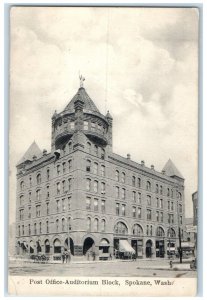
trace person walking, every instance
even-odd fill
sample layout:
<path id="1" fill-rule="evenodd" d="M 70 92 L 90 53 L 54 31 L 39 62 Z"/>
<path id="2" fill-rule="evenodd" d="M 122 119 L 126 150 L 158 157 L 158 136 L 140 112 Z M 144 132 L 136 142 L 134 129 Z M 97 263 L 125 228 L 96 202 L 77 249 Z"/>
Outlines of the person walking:
<path id="1" fill-rule="evenodd" d="M 63 252 L 62 255 L 62 263 L 66 262 L 65 261 L 65 252 Z"/>

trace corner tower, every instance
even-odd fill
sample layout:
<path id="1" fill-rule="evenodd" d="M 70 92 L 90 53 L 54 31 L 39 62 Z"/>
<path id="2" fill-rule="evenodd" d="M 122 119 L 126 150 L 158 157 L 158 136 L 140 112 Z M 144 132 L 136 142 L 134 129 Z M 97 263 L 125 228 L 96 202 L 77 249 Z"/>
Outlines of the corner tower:
<path id="1" fill-rule="evenodd" d="M 52 143 L 51 147 L 53 152 L 58 149 L 62 150 L 72 137 L 78 132 L 84 134 L 86 138 L 90 140 L 97 145 L 112 150 L 112 118 L 108 111 L 106 116 L 100 113 L 98 109 L 92 100 L 87 93 L 84 87 L 82 85 L 77 92 L 62 112 L 59 113 L 55 112 L 52 117 Z"/>

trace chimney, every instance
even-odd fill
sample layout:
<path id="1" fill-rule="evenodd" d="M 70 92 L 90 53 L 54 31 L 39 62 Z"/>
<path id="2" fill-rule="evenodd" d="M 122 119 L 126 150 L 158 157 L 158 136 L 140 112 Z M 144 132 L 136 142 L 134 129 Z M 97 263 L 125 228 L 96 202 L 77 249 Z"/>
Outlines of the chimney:
<path id="1" fill-rule="evenodd" d="M 33 157 L 34 162 L 35 161 L 37 160 L 37 156 L 35 154 Z"/>
<path id="2" fill-rule="evenodd" d="M 154 165 L 151 165 L 151 169 L 154 170 Z"/>
<path id="3" fill-rule="evenodd" d="M 43 156 L 46 156 L 47 154 L 47 150 L 45 148 L 43 151 Z"/>
<path id="4" fill-rule="evenodd" d="M 143 159 L 141 162 L 141 166 L 144 166 L 145 165 L 145 161 Z"/>
<path id="5" fill-rule="evenodd" d="M 127 159 L 130 160 L 131 158 L 131 156 L 128 152 L 127 157 Z"/>

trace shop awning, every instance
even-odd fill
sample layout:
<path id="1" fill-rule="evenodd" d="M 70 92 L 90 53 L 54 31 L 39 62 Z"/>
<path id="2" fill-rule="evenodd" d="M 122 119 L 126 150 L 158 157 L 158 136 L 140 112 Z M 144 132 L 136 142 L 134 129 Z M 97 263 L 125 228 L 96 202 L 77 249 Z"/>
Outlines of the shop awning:
<path id="1" fill-rule="evenodd" d="M 182 241 L 181 246 L 183 249 L 186 248 L 191 249 L 195 247 L 195 244 L 191 242 L 183 242 Z"/>
<path id="2" fill-rule="evenodd" d="M 135 251 L 131 246 L 127 240 L 120 240 L 119 243 L 119 251 L 122 252 L 128 252 L 135 253 Z"/>

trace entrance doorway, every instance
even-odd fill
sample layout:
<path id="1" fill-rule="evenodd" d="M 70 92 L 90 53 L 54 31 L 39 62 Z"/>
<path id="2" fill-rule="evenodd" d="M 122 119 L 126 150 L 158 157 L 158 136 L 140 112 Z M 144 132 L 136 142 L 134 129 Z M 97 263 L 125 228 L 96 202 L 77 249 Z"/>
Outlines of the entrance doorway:
<path id="1" fill-rule="evenodd" d="M 73 256 L 74 254 L 74 243 L 72 239 L 70 237 L 70 251 Z M 65 241 L 65 245 L 64 245 L 67 250 L 68 248 L 68 237 Z"/>
<path id="2" fill-rule="evenodd" d="M 164 258 L 164 240 L 156 240 L 156 257 L 159 257 Z"/>
<path id="3" fill-rule="evenodd" d="M 83 246 L 83 255 L 85 255 L 88 251 L 95 252 L 95 243 L 93 239 L 89 237 L 85 239 Z"/>
<path id="4" fill-rule="evenodd" d="M 146 243 L 146 258 L 151 258 L 152 256 L 152 241 L 150 240 L 149 239 Z"/>
<path id="5" fill-rule="evenodd" d="M 61 243 L 59 239 L 55 239 L 54 242 L 54 253 L 61 253 Z"/>
<path id="6" fill-rule="evenodd" d="M 46 240 L 45 241 L 45 252 L 46 254 L 50 253 L 50 244 L 48 239 Z"/>

